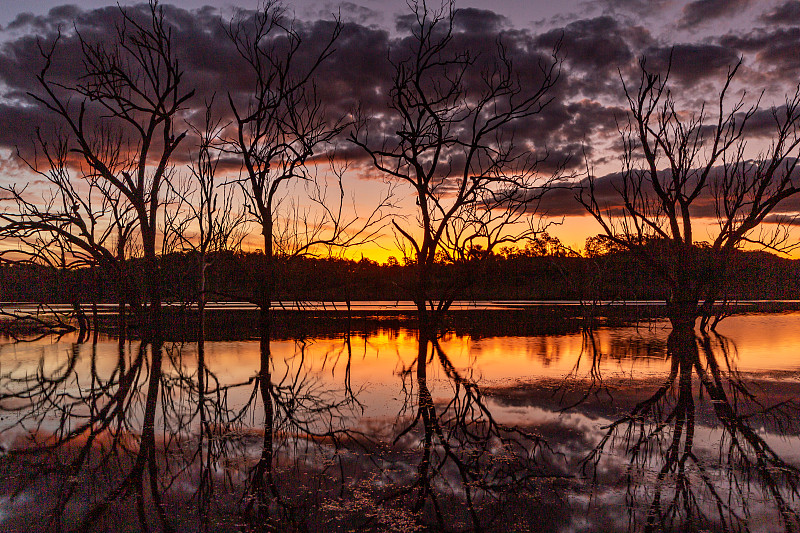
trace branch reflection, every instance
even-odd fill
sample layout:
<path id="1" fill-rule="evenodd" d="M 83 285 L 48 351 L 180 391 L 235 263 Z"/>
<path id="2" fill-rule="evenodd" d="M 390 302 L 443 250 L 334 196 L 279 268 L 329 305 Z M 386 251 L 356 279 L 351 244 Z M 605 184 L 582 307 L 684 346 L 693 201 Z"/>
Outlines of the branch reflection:
<path id="1" fill-rule="evenodd" d="M 384 475 L 394 481 L 378 500 L 379 505 L 399 505 L 410 512 L 416 526 L 444 530 L 483 530 L 489 523 L 498 522 L 511 507 L 506 505 L 509 498 L 524 493 L 534 496 L 546 482 L 562 477 L 547 464 L 553 454 L 544 439 L 531 428 L 507 424 L 493 415 L 490 402 L 469 370 L 465 374 L 457 369 L 440 344 L 438 335 L 432 330 L 420 329 L 417 356 L 412 363 L 400 370 L 406 402 L 400 413 L 402 423 L 392 441 L 396 464 L 386 467 Z M 410 453 L 416 465 L 408 475 L 402 475 Z M 442 377 L 429 382 L 430 371 Z M 396 520 L 392 525 L 412 527 Z"/>
<path id="2" fill-rule="evenodd" d="M 717 530 L 751 530 L 754 520 L 770 519 L 769 512 L 774 513 L 775 527 L 779 519 L 784 530 L 795 531 L 800 527 L 797 503 L 800 492 L 800 469 L 782 458 L 776 447 L 784 436 L 797 437 L 800 407 L 796 399 L 778 399 L 771 403 L 755 381 L 736 371 L 736 346 L 731 340 L 717 334 L 697 335 L 692 328 L 675 328 L 667 338 L 668 375 L 658 387 L 605 427 L 599 442 L 583 462 L 583 468 L 598 484 L 602 475 L 608 475 L 607 462 L 621 452 L 627 460 L 624 477 L 627 486 L 626 497 L 630 529 L 649 531 Z M 590 332 L 586 347 L 592 361 L 587 390 L 574 406 L 605 387 L 599 368 L 602 356 Z"/>
<path id="3" fill-rule="evenodd" d="M 193 530 L 276 529 L 277 525 L 295 523 L 299 529 L 316 502 L 313 487 L 340 488 L 342 475 L 330 473 L 338 464 L 338 450 L 348 434 L 345 424 L 360 407 L 352 390 L 324 382 L 318 375 L 332 368 L 312 369 L 306 360 L 307 343 L 298 341 L 294 356 L 272 359 L 268 342 L 262 342 L 256 374 L 238 382 L 224 382 L 209 364 L 203 340 L 196 345 L 186 344 L 134 342 L 75 344 L 61 357 L 54 357 L 51 345 L 44 346 L 38 356 L 0 367 L 0 492 L 20 512 L 4 517 L 3 526 L 45 531 L 126 530 L 158 531 Z M 331 363 L 349 367 L 349 343 L 342 342 L 344 356 Z M 112 345 L 117 347 L 116 357 L 108 357 Z"/>

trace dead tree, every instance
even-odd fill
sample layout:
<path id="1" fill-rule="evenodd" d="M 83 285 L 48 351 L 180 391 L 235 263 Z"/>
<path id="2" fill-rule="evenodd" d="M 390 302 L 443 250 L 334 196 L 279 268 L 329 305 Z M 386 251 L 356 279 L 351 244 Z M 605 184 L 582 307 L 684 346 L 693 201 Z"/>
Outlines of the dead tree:
<path id="1" fill-rule="evenodd" d="M 69 135 L 69 153 L 78 156 L 85 173 L 103 182 L 108 189 L 119 192 L 135 213 L 145 267 L 145 298 L 148 304 L 148 319 L 153 335 L 160 336 L 160 311 L 161 299 L 157 251 L 158 217 L 163 207 L 162 198 L 165 180 L 169 177 L 172 156 L 187 134 L 176 123 L 181 109 L 193 94 L 180 84 L 183 74 L 174 50 L 171 32 L 157 0 L 151 0 L 147 8 L 120 9 L 114 43 L 91 42 L 76 30 L 84 70 L 75 82 L 63 82 L 50 78 L 51 65 L 55 59 L 59 37 L 50 48 L 39 47 L 46 63 L 37 77 L 42 94 L 30 94 L 39 103 L 54 113 Z M 106 149 L 109 142 L 116 146 L 115 151 Z"/>
<path id="2" fill-rule="evenodd" d="M 239 250 L 246 235 L 246 212 L 238 205 L 233 184 L 221 181 L 217 175 L 217 171 L 223 151 L 221 133 L 226 126 L 220 119 L 214 117 L 212 112 L 213 100 L 206 105 L 203 125 L 191 127 L 197 140 L 197 145 L 188 174 L 168 183 L 171 208 L 164 211 L 165 222 L 164 227 L 165 242 L 172 242 L 174 251 L 189 253 L 196 258 L 196 269 L 197 283 L 195 300 L 197 304 L 198 320 L 197 340 L 202 343 L 205 336 L 205 309 L 210 291 L 207 285 L 207 271 L 213 263 L 215 254 L 228 250 Z"/>
<path id="3" fill-rule="evenodd" d="M 316 149 L 332 140 L 341 130 L 341 123 L 328 123 L 311 77 L 315 71 L 333 51 L 332 46 L 341 29 L 337 20 L 329 39 L 310 65 L 300 65 L 299 53 L 307 44 L 285 15 L 283 7 L 276 2 L 268 1 L 255 12 L 244 12 L 231 22 L 228 33 L 253 80 L 253 89 L 245 106 L 238 104 L 230 94 L 229 101 L 235 120 L 236 137 L 230 141 L 231 150 L 241 157 L 244 171 L 241 183 L 249 215 L 260 229 L 263 238 L 264 270 L 261 274 L 256 302 L 262 313 L 262 328 L 268 327 L 268 315 L 275 292 L 276 223 L 280 206 L 288 189 L 310 178 L 307 163 Z"/>
<path id="4" fill-rule="evenodd" d="M 270 475 L 274 453 L 274 421 L 280 407 L 275 401 L 276 385 L 272 383 L 270 343 L 271 329 L 271 310 L 276 298 L 278 275 L 277 262 L 335 247 L 344 248 L 371 240 L 381 225 L 386 200 L 382 200 L 368 216 L 346 215 L 342 168 L 336 169 L 332 176 L 336 198 L 330 198 L 324 179 L 317 176 L 313 158 L 321 149 L 328 147 L 347 125 L 342 119 L 330 118 L 317 93 L 313 75 L 334 51 L 334 44 L 341 31 L 341 22 L 334 19 L 329 37 L 321 43 L 308 43 L 277 1 L 267 0 L 254 12 L 243 11 L 229 24 L 228 33 L 253 83 L 244 103 L 229 94 L 229 102 L 234 118 L 234 137 L 228 141 L 229 150 L 241 158 L 242 176 L 239 181 L 250 220 L 259 228 L 263 241 L 263 260 L 256 275 L 256 293 L 248 299 L 259 308 L 259 325 L 261 344 L 261 359 L 258 378 L 265 419 L 265 430 L 261 458 L 252 476 L 260 514 L 269 507 L 271 484 Z M 301 208 L 297 194 L 306 193 L 307 199 L 316 209 Z"/>
<path id="5" fill-rule="evenodd" d="M 66 134 L 65 143 L 58 153 L 66 155 L 47 160 L 64 163 L 64 170 L 78 168 L 77 174 L 100 189 L 109 209 L 117 217 L 99 230 L 110 244 L 115 230 L 118 238 L 116 256 L 105 246 L 91 250 L 114 261 L 131 244 L 131 237 L 136 231 L 144 262 L 145 340 L 140 344 L 135 364 L 120 373 L 118 391 L 98 410 L 106 414 L 119 409 L 135 394 L 141 396 L 140 439 L 130 457 L 131 471 L 109 495 L 91 509 L 86 518 L 89 524 L 114 501 L 130 494 L 137 499 L 140 518 L 145 519 L 145 500 L 153 502 L 163 529 L 170 529 L 159 495 L 158 484 L 160 466 L 156 458 L 156 413 L 169 401 L 168 394 L 161 395 L 162 368 L 164 361 L 161 321 L 161 300 L 157 242 L 159 216 L 163 208 L 164 183 L 170 176 L 173 154 L 186 136 L 176 125 L 181 109 L 194 92 L 181 88 L 182 73 L 174 52 L 172 37 L 161 8 L 155 0 L 147 6 L 131 9 L 119 9 L 114 42 L 91 42 L 78 31 L 72 37 L 80 47 L 83 70 L 74 82 L 51 78 L 51 66 L 56 60 L 60 34 L 50 47 L 39 46 L 45 63 L 37 78 L 41 92 L 30 96 L 53 113 Z M 76 239 L 74 228 L 98 214 L 94 207 L 62 203 L 56 214 L 63 216 L 83 210 L 84 216 L 68 218 L 59 237 L 81 250 L 91 233 L 83 230 Z M 69 465 L 67 472 L 74 475 L 85 463 L 94 439 L 115 422 L 115 418 L 103 416 L 104 426 L 95 426 L 90 416 L 88 426 L 66 428 L 67 436 L 57 442 L 70 442 L 79 435 L 90 440 L 76 460 Z M 56 183 L 54 198 L 70 196 L 72 188 L 80 198 L 78 181 L 65 172 L 65 179 Z M 135 213 L 135 223 L 118 211 L 119 199 Z M 79 399 L 74 405 L 96 407 L 96 403 Z M 70 488 L 62 494 L 65 505 L 73 494 Z M 36 215 L 47 220 L 53 213 L 43 210 Z M 137 379 L 144 368 L 148 375 L 141 383 Z M 100 388 L 97 394 L 106 396 L 106 388 Z M 51 224 L 42 235 L 53 233 Z M 144 519 L 142 528 L 149 529 Z M 53 382 L 45 380 L 45 388 Z"/>
<path id="6" fill-rule="evenodd" d="M 415 201 L 415 216 L 408 219 L 394 218 L 393 225 L 399 246 L 415 268 L 415 278 L 409 290 L 423 324 L 431 322 L 436 314 L 446 311 L 455 297 L 463 291 L 464 280 L 460 279 L 436 299 L 433 288 L 432 270 L 437 262 L 459 262 L 489 257 L 499 245 L 518 242 L 535 235 L 541 227 L 532 214 L 542 193 L 560 174 L 541 174 L 541 158 L 515 144 L 512 129 L 516 124 L 541 112 L 551 100 L 550 91 L 558 79 L 559 62 L 555 55 L 540 60 L 536 79 L 531 87 L 525 86 L 500 40 L 490 60 L 455 45 L 454 22 L 456 12 L 452 3 L 446 3 L 438 10 L 429 9 L 424 2 L 413 2 L 411 6 L 414 22 L 411 35 L 393 59 L 394 74 L 389 95 L 388 131 L 376 133 L 376 127 L 366 119 L 359 121 L 349 139 L 366 152 L 375 168 L 389 179 L 408 189 Z"/>
<path id="7" fill-rule="evenodd" d="M 260 230 L 263 241 L 263 268 L 259 275 L 257 293 L 251 300 L 261 309 L 261 327 L 268 327 L 270 308 L 276 295 L 277 261 L 317 252 L 321 249 L 345 248 L 372 240 L 382 224 L 384 208 L 389 205 L 388 193 L 366 217 L 347 216 L 343 179 L 345 167 L 335 165 L 335 155 L 327 157 L 333 171 L 323 178 L 317 175 L 320 158 L 312 159 L 322 148 L 330 148 L 332 142 L 347 125 L 340 117 L 331 119 L 317 94 L 314 74 L 334 51 L 333 46 L 341 31 L 341 23 L 334 19 L 330 36 L 321 44 L 308 44 L 278 2 L 267 1 L 256 12 L 243 12 L 231 22 L 228 32 L 252 79 L 253 89 L 248 94 L 246 103 L 240 103 L 230 94 L 229 101 L 234 118 L 235 137 L 228 141 L 229 150 L 241 158 L 242 176 L 239 180 L 249 218 Z M 300 205 L 303 200 L 314 207 L 308 210 Z M 328 187 L 326 177 L 336 184 Z"/>
<path id="8" fill-rule="evenodd" d="M 39 195 L 32 195 L 27 185 L 13 185 L 0 187 L 3 209 L 0 213 L 0 237 L 17 245 L 0 253 L 0 260 L 19 265 L 27 263 L 50 268 L 59 273 L 87 271 L 100 268 L 117 288 L 117 296 L 123 307 L 120 316 L 124 316 L 124 304 L 128 302 L 138 308 L 137 291 L 125 274 L 125 243 L 136 226 L 129 206 L 108 183 L 82 166 L 74 169 L 70 163 L 70 141 L 67 136 L 57 135 L 49 140 L 38 130 L 34 140 L 34 155 L 28 159 L 17 153 L 28 167 L 45 184 L 45 190 Z M 96 151 L 102 151 L 105 160 L 111 162 L 120 158 L 119 144 L 110 136 L 100 132 L 97 138 Z M 82 333 L 86 325 L 80 318 L 82 311 L 80 299 L 87 294 L 71 294 Z M 95 291 L 95 304 L 100 284 L 98 280 Z"/>
<path id="9" fill-rule="evenodd" d="M 686 112 L 679 108 L 669 87 L 669 74 L 652 73 L 641 58 L 638 88 L 622 82 L 629 109 L 628 122 L 621 130 L 623 145 L 622 170 L 615 188 L 619 201 L 617 206 L 602 204 L 596 191 L 596 177 L 589 175 L 578 195 L 578 199 L 601 226 L 610 242 L 637 254 L 654 274 L 665 280 L 671 289 L 666 302 L 669 317 L 674 327 L 693 327 L 700 313 L 708 314 L 724 285 L 728 264 L 734 251 L 748 243 L 779 251 L 786 243 L 787 234 L 779 224 L 775 231 L 767 231 L 764 226 L 781 202 L 800 192 L 800 182 L 796 173 L 800 144 L 800 88 L 786 98 L 784 107 L 772 109 L 775 129 L 770 146 L 752 158 L 747 156 L 746 125 L 758 110 L 758 103 L 746 108 L 744 96 L 730 105 L 728 95 L 741 62 L 729 69 L 719 96 L 710 110 L 703 106 L 696 112 Z M 717 222 L 718 228 L 708 243 L 701 243 L 696 234 L 707 235 L 703 222 Z M 710 219 L 698 212 L 703 202 L 713 203 L 714 213 Z"/>

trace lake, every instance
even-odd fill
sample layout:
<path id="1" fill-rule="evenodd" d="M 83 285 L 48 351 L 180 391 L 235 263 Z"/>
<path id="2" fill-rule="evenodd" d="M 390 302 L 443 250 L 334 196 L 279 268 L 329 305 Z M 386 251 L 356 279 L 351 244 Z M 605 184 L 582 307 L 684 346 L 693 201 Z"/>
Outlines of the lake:
<path id="1" fill-rule="evenodd" d="M 433 339 L 401 321 L 377 320 L 348 331 L 341 321 L 316 325 L 312 336 L 278 335 L 268 344 L 250 338 L 166 343 L 160 348 L 103 336 L 78 345 L 71 335 L 0 342 L 0 527 L 5 531 L 96 530 L 235 531 L 260 529 L 311 531 L 493 531 L 790 530 L 799 526 L 800 423 L 800 312 L 742 314 L 725 319 L 714 334 L 673 333 L 663 320 L 600 327 L 589 333 L 573 325 L 542 334 L 526 314 L 497 305 L 504 312 L 486 328 L 456 326 Z"/>

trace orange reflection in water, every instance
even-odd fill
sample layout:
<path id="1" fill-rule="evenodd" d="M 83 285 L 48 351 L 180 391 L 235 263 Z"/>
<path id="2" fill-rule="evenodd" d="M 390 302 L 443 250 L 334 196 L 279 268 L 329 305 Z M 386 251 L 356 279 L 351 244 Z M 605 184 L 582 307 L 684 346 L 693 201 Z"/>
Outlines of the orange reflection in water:
<path id="1" fill-rule="evenodd" d="M 599 362 L 599 368 L 605 377 L 649 378 L 667 372 L 666 341 L 669 330 L 665 322 L 657 322 L 637 327 L 600 328 L 591 340 L 580 333 L 518 337 L 498 336 L 478 338 L 447 333 L 439 340 L 443 351 L 461 375 L 486 386 L 497 387 L 523 382 L 560 379 L 569 374 L 578 378 L 588 373 L 593 360 Z M 279 381 L 298 374 L 336 394 L 344 389 L 346 376 L 370 417 L 397 411 L 397 403 L 404 401 L 402 371 L 415 365 L 418 349 L 417 335 L 413 330 L 383 329 L 369 334 L 351 337 L 349 343 L 340 335 L 303 341 L 277 340 L 271 343 L 274 380 Z M 728 337 L 736 348 L 731 360 L 739 371 L 756 373 L 800 371 L 800 311 L 777 314 L 755 314 L 730 317 L 720 324 L 719 333 Z M 94 365 L 100 375 L 111 376 L 118 363 L 120 354 L 116 340 L 107 338 L 96 344 L 74 345 L 74 338 L 66 336 L 59 340 L 45 339 L 30 343 L 4 343 L 0 345 L 0 369 L 18 375 L 35 372 L 55 373 L 77 355 L 76 375 L 89 375 L 89 366 Z M 260 357 L 258 340 L 206 342 L 206 362 L 221 384 L 246 383 L 257 374 Z M 164 371 L 189 374 L 197 370 L 197 344 L 188 343 L 181 345 L 167 345 L 172 368 Z M 445 396 L 452 386 L 438 361 L 429 363 L 428 379 L 432 394 Z M 130 361 L 136 356 L 137 343 L 126 344 L 123 356 Z M 245 396 L 250 388 L 243 386 L 238 394 Z"/>

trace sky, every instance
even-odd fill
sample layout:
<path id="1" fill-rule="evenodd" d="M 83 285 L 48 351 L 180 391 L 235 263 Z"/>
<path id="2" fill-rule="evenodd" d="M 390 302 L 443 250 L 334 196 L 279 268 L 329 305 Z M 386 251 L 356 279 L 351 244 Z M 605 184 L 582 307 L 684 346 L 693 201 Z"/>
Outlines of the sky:
<path id="1" fill-rule="evenodd" d="M 671 83 L 679 105 L 687 112 L 715 99 L 729 68 L 742 58 L 742 65 L 732 87 L 731 103 L 742 97 L 751 104 L 763 93 L 749 133 L 752 150 L 766 146 L 771 135 L 770 106 L 781 104 L 800 79 L 800 1 L 770 0 L 655 0 L 551 1 L 495 0 L 456 2 L 458 43 L 484 54 L 492 54 L 499 35 L 516 67 L 524 75 L 560 41 L 561 73 L 548 107 L 539 115 L 516 126 L 515 140 L 535 150 L 547 150 L 551 167 L 566 161 L 566 171 L 578 175 L 588 163 L 597 176 L 612 176 L 620 170 L 618 125 L 626 112 L 621 80 L 636 80 L 638 58 L 645 57 L 650 68 L 664 70 L 672 54 Z M 60 26 L 67 35 L 73 26 L 89 38 L 102 39 L 110 33 L 116 4 L 100 0 L 86 0 L 67 4 L 52 0 L 29 2 L 3 0 L 0 11 L 0 183 L 21 183 L 34 179 L 13 156 L 19 148 L 24 155 L 38 126 L 52 126 L 52 117 L 27 95 L 40 90 L 33 77 L 41 65 L 35 42 L 50 42 Z M 372 117 L 384 114 L 391 72 L 388 51 L 399 49 L 408 35 L 403 21 L 408 12 L 405 2 L 385 0 L 327 1 L 300 0 L 285 3 L 312 43 L 324 40 L 333 13 L 338 13 L 345 24 L 334 54 L 319 70 L 320 93 L 330 113 L 346 113 L 358 105 Z M 197 110 L 212 92 L 244 97 L 250 85 L 222 29 L 236 9 L 253 9 L 256 0 L 209 3 L 202 0 L 163 1 L 186 76 L 184 82 L 198 90 L 190 106 Z M 562 191 L 547 198 L 540 208 L 554 224 L 549 232 L 575 248 L 581 247 L 585 238 L 600 232 L 600 228 L 573 199 L 573 193 Z M 364 154 L 352 148 L 347 154 L 354 159 L 350 174 L 357 209 L 364 213 L 381 193 L 382 182 L 377 179 Z M 76 42 L 68 36 L 61 45 L 54 73 L 66 80 L 78 70 Z M 365 248 L 366 255 L 381 260 L 395 253 L 388 238 L 378 247 Z M 800 201 L 789 201 L 779 211 L 791 214 L 800 210 Z M 407 198 L 397 202 L 402 210 L 414 209 Z M 122 0 L 122 7 L 136 9 L 137 1 Z M 613 194 L 612 181 L 608 178 L 603 194 Z"/>

